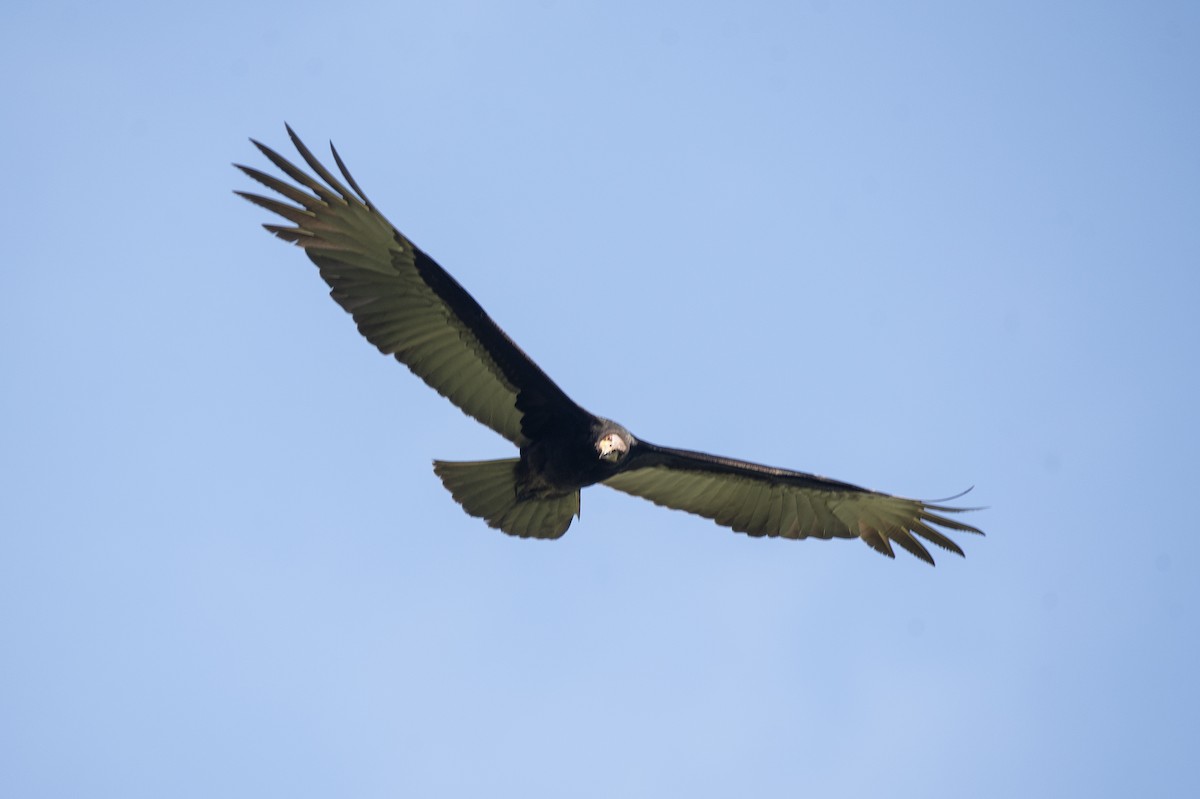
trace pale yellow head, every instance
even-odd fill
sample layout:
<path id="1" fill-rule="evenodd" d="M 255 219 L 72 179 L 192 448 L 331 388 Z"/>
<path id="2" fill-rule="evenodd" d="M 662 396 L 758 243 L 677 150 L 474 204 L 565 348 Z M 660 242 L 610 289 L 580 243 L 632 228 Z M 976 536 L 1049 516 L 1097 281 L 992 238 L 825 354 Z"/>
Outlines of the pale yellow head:
<path id="1" fill-rule="evenodd" d="M 610 462 L 616 462 L 628 452 L 628 444 L 621 435 L 615 432 L 611 432 L 602 436 L 597 440 L 595 445 L 600 459 Z"/>

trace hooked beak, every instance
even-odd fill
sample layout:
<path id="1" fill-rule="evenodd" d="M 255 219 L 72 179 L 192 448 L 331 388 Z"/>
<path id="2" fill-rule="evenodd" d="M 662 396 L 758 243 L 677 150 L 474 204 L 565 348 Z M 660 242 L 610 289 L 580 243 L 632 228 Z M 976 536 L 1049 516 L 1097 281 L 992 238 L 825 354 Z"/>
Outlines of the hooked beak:
<path id="1" fill-rule="evenodd" d="M 628 448 L 625 442 L 620 436 L 615 433 L 610 433 L 599 440 L 596 446 L 600 459 L 611 463 L 619 460 L 622 455 L 626 453 Z"/>

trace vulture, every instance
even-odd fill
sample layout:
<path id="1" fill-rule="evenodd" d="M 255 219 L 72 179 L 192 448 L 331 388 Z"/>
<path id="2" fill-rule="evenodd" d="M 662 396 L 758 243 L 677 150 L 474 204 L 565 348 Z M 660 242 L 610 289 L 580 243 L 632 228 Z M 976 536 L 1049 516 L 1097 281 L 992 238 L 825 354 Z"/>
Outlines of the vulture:
<path id="1" fill-rule="evenodd" d="M 256 140 L 250 141 L 290 182 L 249 166 L 234 166 L 283 199 L 240 191 L 236 193 L 289 223 L 263 225 L 271 234 L 302 247 L 330 288 L 332 298 L 352 316 L 361 334 L 382 353 L 391 355 L 464 412 L 501 435 L 519 449 L 519 457 L 471 462 L 433 461 L 435 474 L 467 513 L 508 534 L 526 538 L 555 539 L 563 535 L 580 511 L 580 489 L 598 483 L 669 508 L 689 512 L 748 535 L 790 538 L 859 538 L 881 554 L 894 558 L 893 543 L 931 565 L 935 562 L 921 539 L 962 556 L 964 551 L 943 531 L 978 534 L 982 531 L 951 516 L 973 509 L 898 497 L 816 475 L 649 443 L 612 420 L 592 414 L 573 401 L 500 327 L 449 273 L 387 221 L 359 187 L 333 146 L 330 151 L 342 177 L 337 177 L 316 158 L 289 126 L 286 132 L 311 174 Z"/>

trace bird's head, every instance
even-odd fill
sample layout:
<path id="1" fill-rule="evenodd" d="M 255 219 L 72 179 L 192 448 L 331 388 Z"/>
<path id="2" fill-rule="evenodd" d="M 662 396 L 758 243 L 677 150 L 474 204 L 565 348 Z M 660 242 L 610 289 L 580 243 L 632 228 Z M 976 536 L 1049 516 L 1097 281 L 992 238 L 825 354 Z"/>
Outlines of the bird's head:
<path id="1" fill-rule="evenodd" d="M 607 420 L 595 440 L 594 445 L 600 460 L 614 464 L 618 462 L 628 453 L 633 440 L 629 432 L 622 427 Z"/>

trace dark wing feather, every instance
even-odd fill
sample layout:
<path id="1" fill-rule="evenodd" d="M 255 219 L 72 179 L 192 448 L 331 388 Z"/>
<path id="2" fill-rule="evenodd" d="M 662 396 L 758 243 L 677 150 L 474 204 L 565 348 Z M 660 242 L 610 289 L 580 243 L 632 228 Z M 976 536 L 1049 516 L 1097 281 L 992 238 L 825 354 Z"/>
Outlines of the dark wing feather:
<path id="1" fill-rule="evenodd" d="M 748 535 L 793 538 L 862 538 L 871 548 L 894 558 L 893 543 L 932 565 L 935 561 L 917 537 L 962 556 L 961 548 L 933 526 L 982 535 L 979 529 L 944 515 L 968 510 L 893 496 L 823 477 L 694 452 L 661 447 L 638 440 L 630 452 L 621 472 L 603 481 L 605 485 L 670 508 L 691 512 Z"/>
<path id="2" fill-rule="evenodd" d="M 348 188 L 317 160 L 289 127 L 287 131 L 298 152 L 317 177 L 310 175 L 264 145 L 253 142 L 268 159 L 298 186 L 250 167 L 237 165 L 244 173 L 296 205 L 245 192 L 237 194 L 291 222 L 292 226 L 264 225 L 269 231 L 304 248 L 331 289 L 331 296 L 353 316 L 360 332 L 382 352 L 393 356 L 466 413 L 521 447 L 563 421 L 585 422 L 591 419 L 502 331 L 455 279 L 398 231 L 374 207 L 349 174 L 335 149 L 333 155 Z"/>

